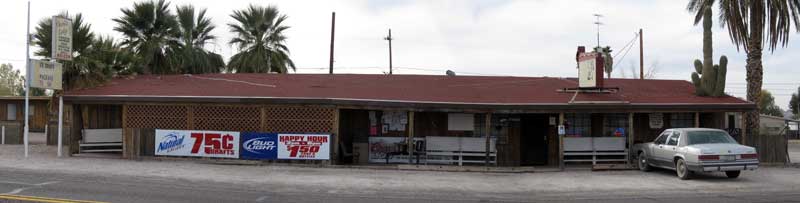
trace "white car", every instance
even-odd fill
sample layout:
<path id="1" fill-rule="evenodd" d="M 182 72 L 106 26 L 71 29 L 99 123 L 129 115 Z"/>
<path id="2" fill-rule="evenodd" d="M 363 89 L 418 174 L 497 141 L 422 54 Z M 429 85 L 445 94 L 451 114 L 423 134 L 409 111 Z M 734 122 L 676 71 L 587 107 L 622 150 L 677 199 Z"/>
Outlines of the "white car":
<path id="1" fill-rule="evenodd" d="M 695 128 L 666 129 L 654 142 L 638 144 L 634 146 L 635 153 L 640 171 L 648 171 L 653 167 L 675 170 L 680 179 L 690 179 L 693 173 L 722 171 L 730 178 L 737 178 L 742 170 L 756 170 L 759 166 L 758 156 L 755 148 L 738 144 L 727 132 L 719 129 Z"/>

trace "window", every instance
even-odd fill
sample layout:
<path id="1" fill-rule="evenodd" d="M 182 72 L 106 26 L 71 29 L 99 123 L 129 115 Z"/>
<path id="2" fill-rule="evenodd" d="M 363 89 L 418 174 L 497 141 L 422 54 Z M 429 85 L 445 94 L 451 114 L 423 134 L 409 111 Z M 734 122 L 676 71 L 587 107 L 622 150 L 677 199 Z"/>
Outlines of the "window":
<path id="1" fill-rule="evenodd" d="M 591 137 L 590 131 L 591 125 L 591 119 L 590 114 L 586 113 L 572 113 L 568 114 L 565 114 L 565 120 L 567 121 L 566 136 L 575 137 Z"/>
<path id="2" fill-rule="evenodd" d="M 668 131 L 663 133 L 654 141 L 654 144 L 665 144 L 665 143 L 671 132 Z"/>
<path id="3" fill-rule="evenodd" d="M 687 145 L 701 144 L 722 143 L 727 143 L 734 144 L 737 142 L 726 133 L 721 131 L 689 131 L 688 134 L 688 141 Z"/>
<path id="4" fill-rule="evenodd" d="M 681 135 L 678 131 L 672 133 L 672 137 L 671 135 L 668 140 L 666 145 L 675 146 L 677 145 Z"/>
<path id="5" fill-rule="evenodd" d="M 629 123 L 628 122 L 628 114 L 622 113 L 613 113 L 609 114 L 604 114 L 604 125 L 603 136 L 608 137 L 622 137 L 626 136 L 627 131 Z"/>
<path id="6" fill-rule="evenodd" d="M 7 104 L 7 120 L 12 120 L 10 121 L 16 120 L 17 109 L 16 108 L 16 104 Z"/>
<path id="7" fill-rule="evenodd" d="M 675 128 L 686 128 L 695 127 L 695 124 L 694 113 L 671 113 L 670 116 L 670 127 Z"/>

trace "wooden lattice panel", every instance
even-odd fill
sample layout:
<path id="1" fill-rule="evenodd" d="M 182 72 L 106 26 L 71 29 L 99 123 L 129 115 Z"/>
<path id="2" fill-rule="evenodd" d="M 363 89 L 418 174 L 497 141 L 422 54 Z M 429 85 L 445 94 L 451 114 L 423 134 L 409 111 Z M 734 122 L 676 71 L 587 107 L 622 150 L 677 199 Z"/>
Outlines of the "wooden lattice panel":
<path id="1" fill-rule="evenodd" d="M 126 110 L 126 127 L 131 128 L 167 129 L 187 129 L 187 107 L 178 105 L 127 105 Z"/>
<path id="2" fill-rule="evenodd" d="M 328 133 L 333 131 L 334 117 L 335 109 L 331 108 L 298 106 L 265 106 L 266 115 L 265 132 L 272 132 L 299 133 Z"/>
<path id="3" fill-rule="evenodd" d="M 213 130 L 236 131 L 260 131 L 260 108 L 257 106 L 194 106 L 193 109 L 194 129 L 201 130 Z"/>

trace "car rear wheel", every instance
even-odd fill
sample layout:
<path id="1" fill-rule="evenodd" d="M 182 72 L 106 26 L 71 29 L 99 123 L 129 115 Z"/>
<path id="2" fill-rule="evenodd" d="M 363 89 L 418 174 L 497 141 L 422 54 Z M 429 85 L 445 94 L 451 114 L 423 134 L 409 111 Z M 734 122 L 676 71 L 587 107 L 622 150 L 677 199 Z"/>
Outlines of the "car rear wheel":
<path id="1" fill-rule="evenodd" d="M 642 171 L 644 171 L 646 172 L 651 170 L 651 168 L 648 162 L 647 163 L 647 158 L 643 151 L 638 154 L 638 161 L 637 159 L 638 164 L 638 168 Z"/>
<path id="2" fill-rule="evenodd" d="M 728 178 L 736 178 L 740 176 L 741 171 L 727 171 L 725 172 Z"/>
<path id="3" fill-rule="evenodd" d="M 676 165 L 675 169 L 678 177 L 683 180 L 686 180 L 691 178 L 692 173 L 688 168 L 684 160 L 683 159 L 679 159 L 676 161 Z"/>

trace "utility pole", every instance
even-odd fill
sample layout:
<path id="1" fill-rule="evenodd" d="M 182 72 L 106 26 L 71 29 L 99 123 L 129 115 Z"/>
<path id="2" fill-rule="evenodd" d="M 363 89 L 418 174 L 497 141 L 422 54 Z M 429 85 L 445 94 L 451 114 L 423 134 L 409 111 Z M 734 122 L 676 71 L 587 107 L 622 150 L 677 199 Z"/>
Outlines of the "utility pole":
<path id="1" fill-rule="evenodd" d="M 333 74 L 334 53 L 334 41 L 335 21 L 335 12 L 332 12 L 331 30 L 330 49 L 329 71 L 329 74 Z"/>
<path id="2" fill-rule="evenodd" d="M 640 49 L 640 79 L 644 80 L 644 74 L 643 51 L 643 31 L 640 27 L 639 33 Z"/>
<path id="3" fill-rule="evenodd" d="M 600 20 L 601 17 L 604 17 L 600 14 L 594 14 L 595 18 L 596 16 L 596 21 L 593 23 L 597 25 L 597 47 L 600 47 L 600 27 L 602 24 L 602 22 Z"/>
<path id="4" fill-rule="evenodd" d="M 389 29 L 388 36 L 383 39 L 386 40 L 389 42 L 389 66 L 390 70 L 389 71 L 389 75 L 392 75 L 393 72 L 392 67 L 392 43 L 391 43 L 393 39 L 391 35 L 391 29 Z"/>

